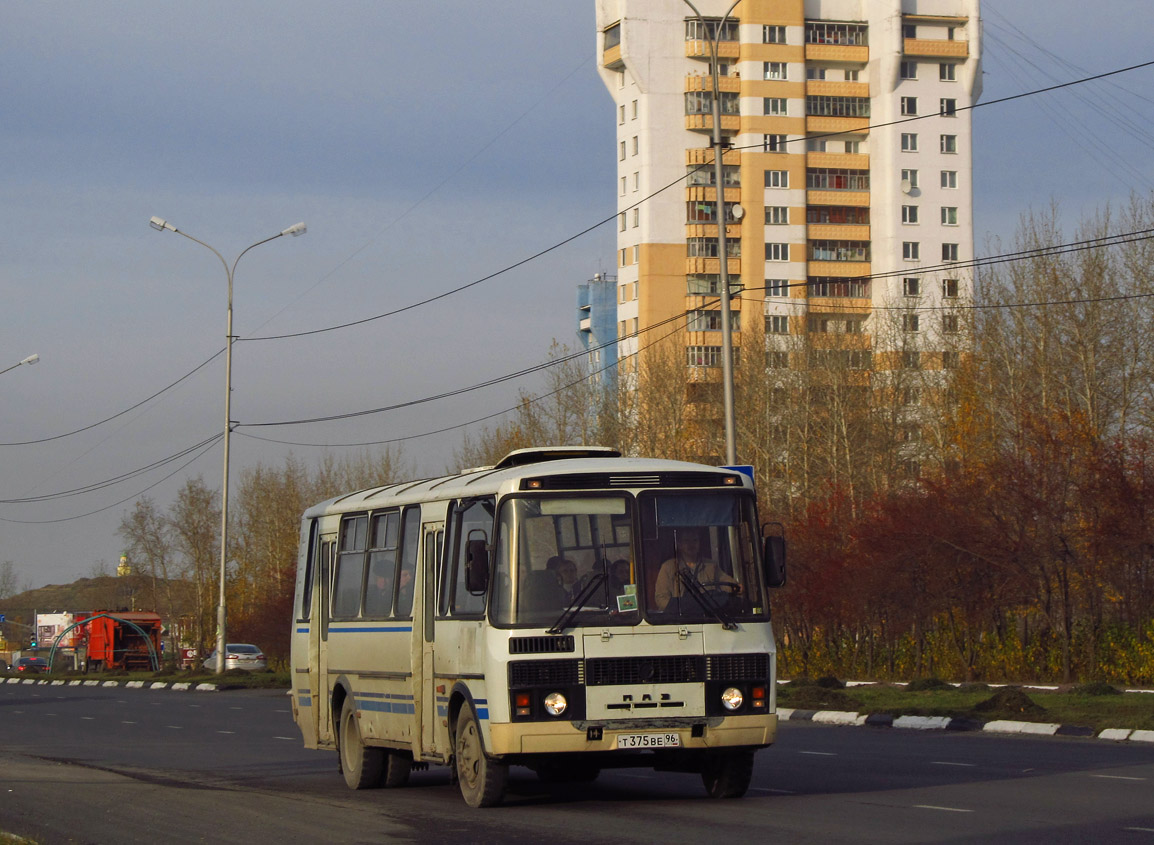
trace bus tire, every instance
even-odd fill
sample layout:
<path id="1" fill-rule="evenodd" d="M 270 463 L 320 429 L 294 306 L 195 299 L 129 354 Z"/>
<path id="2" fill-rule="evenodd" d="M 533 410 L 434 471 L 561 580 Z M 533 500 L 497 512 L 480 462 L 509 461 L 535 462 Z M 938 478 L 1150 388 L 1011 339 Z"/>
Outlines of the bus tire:
<path id="1" fill-rule="evenodd" d="M 722 799 L 742 797 L 748 789 L 752 778 L 754 751 L 745 749 L 708 751 L 702 772 L 702 778 L 706 791 L 710 797 Z"/>
<path id="2" fill-rule="evenodd" d="M 474 808 L 495 806 L 503 800 L 508 778 L 508 764 L 488 758 L 485 754 L 480 728 L 471 705 L 467 703 L 462 706 L 458 716 L 454 741 L 455 763 L 461 793 L 467 805 Z"/>
<path id="3" fill-rule="evenodd" d="M 382 749 L 366 747 L 361 738 L 354 700 L 351 695 L 344 700 L 340 719 L 339 744 L 340 767 L 346 783 L 352 789 L 356 790 L 379 787 L 383 778 L 386 752 Z"/>
<path id="4" fill-rule="evenodd" d="M 384 763 L 383 784 L 384 788 L 397 788 L 405 786 L 408 782 L 412 764 L 412 757 L 406 752 L 390 750 Z"/>

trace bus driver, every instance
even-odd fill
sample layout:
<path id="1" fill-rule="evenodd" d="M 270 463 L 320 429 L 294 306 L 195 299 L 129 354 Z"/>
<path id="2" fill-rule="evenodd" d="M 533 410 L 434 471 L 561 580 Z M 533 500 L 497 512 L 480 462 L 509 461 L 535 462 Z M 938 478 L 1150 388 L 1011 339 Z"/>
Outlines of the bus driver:
<path id="1" fill-rule="evenodd" d="M 730 589 L 736 593 L 741 589 L 738 583 L 721 569 L 719 565 L 701 555 L 701 540 L 699 529 L 683 529 L 678 532 L 676 544 L 677 550 L 674 557 L 664 562 L 659 571 L 655 587 L 655 602 L 657 610 L 665 610 L 671 598 L 682 596 L 683 585 L 677 574 L 679 569 L 685 571 L 700 584 L 707 586 L 719 582 L 735 585 Z"/>

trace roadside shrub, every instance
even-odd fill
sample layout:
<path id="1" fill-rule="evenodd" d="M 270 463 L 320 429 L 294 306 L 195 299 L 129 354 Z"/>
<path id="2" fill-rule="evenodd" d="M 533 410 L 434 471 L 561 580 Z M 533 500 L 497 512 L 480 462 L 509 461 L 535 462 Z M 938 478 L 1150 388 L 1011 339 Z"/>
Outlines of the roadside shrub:
<path id="1" fill-rule="evenodd" d="M 1100 681 L 1078 685 L 1071 689 L 1071 693 L 1080 695 L 1095 696 L 1122 695 L 1122 691 L 1108 683 Z"/>
<path id="2" fill-rule="evenodd" d="M 906 691 L 911 692 L 917 692 L 935 690 L 939 689 L 952 688 L 952 685 L 936 677 L 912 679 L 906 686 Z"/>

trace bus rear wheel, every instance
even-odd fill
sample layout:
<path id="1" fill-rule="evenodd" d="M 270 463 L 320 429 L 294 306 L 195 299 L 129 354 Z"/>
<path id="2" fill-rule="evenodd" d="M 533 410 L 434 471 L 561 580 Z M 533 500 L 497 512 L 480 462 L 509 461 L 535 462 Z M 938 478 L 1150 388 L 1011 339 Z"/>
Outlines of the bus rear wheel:
<path id="1" fill-rule="evenodd" d="M 345 699 L 341 713 L 339 739 L 339 751 L 341 768 L 346 784 L 352 789 L 356 790 L 379 787 L 383 779 L 386 753 L 383 749 L 366 747 L 361 738 L 354 699 L 350 696 Z"/>
<path id="2" fill-rule="evenodd" d="M 742 749 L 720 750 L 708 752 L 702 771 L 702 779 L 707 792 L 710 797 L 722 799 L 742 797 L 748 789 L 752 778 L 754 751 Z"/>
<path id="3" fill-rule="evenodd" d="M 503 800 L 508 778 L 508 764 L 490 759 L 485 755 L 479 726 L 471 705 L 464 703 L 458 716 L 454 742 L 455 762 L 460 790 L 467 805 L 473 808 L 495 806 Z"/>

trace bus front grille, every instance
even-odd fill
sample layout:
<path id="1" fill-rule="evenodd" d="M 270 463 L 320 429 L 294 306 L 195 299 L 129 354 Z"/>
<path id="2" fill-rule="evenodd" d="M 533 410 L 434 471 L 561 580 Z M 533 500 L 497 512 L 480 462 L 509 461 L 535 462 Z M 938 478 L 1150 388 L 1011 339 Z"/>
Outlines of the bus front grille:
<path id="1" fill-rule="evenodd" d="M 519 688 L 549 686 L 574 686 L 582 683 L 582 672 L 581 661 L 577 659 L 566 659 L 564 660 L 547 660 L 515 661 L 508 663 L 509 681 L 509 688 Z"/>
<path id="2" fill-rule="evenodd" d="M 574 637 L 570 635 L 564 636 L 548 636 L 514 637 L 509 640 L 509 654 L 515 654 L 573 653 L 575 649 Z"/>
<path id="3" fill-rule="evenodd" d="M 676 656 L 663 656 L 611 658 L 591 658 L 586 660 L 586 681 L 589 686 L 700 682 L 705 678 L 704 659 L 696 656 Z"/>
<path id="4" fill-rule="evenodd" d="M 711 655 L 707 659 L 707 680 L 726 682 L 746 680 L 767 680 L 769 676 L 769 656 L 764 653 L 750 653 L 744 654 Z"/>

